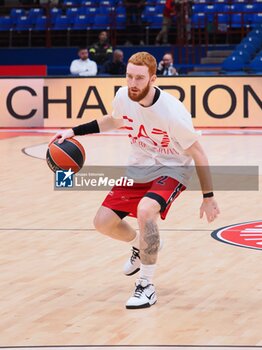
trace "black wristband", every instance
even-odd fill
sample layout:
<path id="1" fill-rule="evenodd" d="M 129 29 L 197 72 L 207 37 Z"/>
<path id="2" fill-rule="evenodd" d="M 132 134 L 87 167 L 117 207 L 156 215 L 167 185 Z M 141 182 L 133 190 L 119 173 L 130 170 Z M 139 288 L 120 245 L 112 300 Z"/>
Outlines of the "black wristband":
<path id="1" fill-rule="evenodd" d="M 99 126 L 97 120 L 94 120 L 88 123 L 77 126 L 72 128 L 73 131 L 75 136 L 89 134 L 95 133 L 99 133 L 100 131 Z"/>
<path id="2" fill-rule="evenodd" d="M 210 198 L 214 196 L 214 193 L 212 192 L 207 192 L 209 193 L 204 193 L 203 196 L 203 198 Z"/>

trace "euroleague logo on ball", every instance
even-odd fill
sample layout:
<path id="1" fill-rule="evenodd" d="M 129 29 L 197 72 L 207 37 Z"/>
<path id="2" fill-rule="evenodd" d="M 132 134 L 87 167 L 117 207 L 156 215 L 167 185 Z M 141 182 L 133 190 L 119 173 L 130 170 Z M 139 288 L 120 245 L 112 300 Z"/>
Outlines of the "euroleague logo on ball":
<path id="1" fill-rule="evenodd" d="M 212 232 L 211 235 L 216 240 L 229 244 L 252 249 L 262 250 L 262 221 L 253 221 L 244 223 L 236 224 L 220 228 Z"/>

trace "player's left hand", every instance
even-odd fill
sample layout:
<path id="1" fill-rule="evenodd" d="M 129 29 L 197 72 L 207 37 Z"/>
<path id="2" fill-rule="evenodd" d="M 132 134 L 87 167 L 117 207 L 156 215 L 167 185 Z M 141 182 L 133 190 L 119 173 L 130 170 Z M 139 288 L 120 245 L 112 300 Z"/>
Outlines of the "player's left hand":
<path id="1" fill-rule="evenodd" d="M 200 208 L 200 218 L 204 218 L 203 217 L 205 213 L 208 222 L 211 222 L 215 220 L 220 212 L 219 208 L 217 204 L 217 203 L 213 197 L 209 198 L 204 198 L 202 204 Z"/>

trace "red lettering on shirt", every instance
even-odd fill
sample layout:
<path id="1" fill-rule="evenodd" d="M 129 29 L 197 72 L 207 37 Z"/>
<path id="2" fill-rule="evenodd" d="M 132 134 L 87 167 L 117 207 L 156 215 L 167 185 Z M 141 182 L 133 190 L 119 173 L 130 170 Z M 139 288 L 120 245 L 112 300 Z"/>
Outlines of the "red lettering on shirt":
<path id="1" fill-rule="evenodd" d="M 128 122 L 133 122 L 133 119 L 132 119 L 127 116 L 123 116 L 123 119 L 130 121 Z"/>
<path id="2" fill-rule="evenodd" d="M 161 146 L 164 147 L 168 147 L 168 146 L 170 142 L 170 140 L 166 131 L 160 129 L 154 128 L 153 127 L 152 134 L 163 135 L 163 137 L 161 141 Z"/>
<path id="3" fill-rule="evenodd" d="M 147 138 L 153 142 L 154 146 L 157 146 L 157 144 L 154 140 L 150 138 L 146 132 L 144 125 L 140 125 L 139 131 L 137 137 L 140 138 L 142 137 Z"/>

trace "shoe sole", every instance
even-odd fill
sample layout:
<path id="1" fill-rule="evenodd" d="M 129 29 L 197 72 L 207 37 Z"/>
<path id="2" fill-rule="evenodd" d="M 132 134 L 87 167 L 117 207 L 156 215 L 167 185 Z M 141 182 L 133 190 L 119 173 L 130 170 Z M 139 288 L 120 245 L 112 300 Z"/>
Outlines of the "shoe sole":
<path id="1" fill-rule="evenodd" d="M 128 274 L 124 274 L 127 276 L 131 276 L 135 274 L 139 271 L 140 271 L 140 268 L 138 268 L 132 272 Z"/>
<path id="2" fill-rule="evenodd" d="M 136 306 L 132 305 L 128 306 L 130 305 L 126 305 L 126 309 L 142 309 L 151 307 L 152 305 L 156 304 L 157 300 L 155 302 L 151 304 L 149 303 L 148 303 L 141 305 Z"/>

